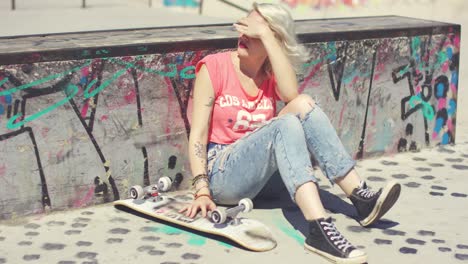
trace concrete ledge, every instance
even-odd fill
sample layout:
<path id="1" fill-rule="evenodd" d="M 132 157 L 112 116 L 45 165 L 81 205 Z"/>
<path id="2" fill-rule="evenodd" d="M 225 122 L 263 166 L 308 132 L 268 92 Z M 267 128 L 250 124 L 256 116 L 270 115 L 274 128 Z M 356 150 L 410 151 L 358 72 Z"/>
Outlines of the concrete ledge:
<path id="1" fill-rule="evenodd" d="M 194 65 L 207 54 L 235 47 L 237 35 L 229 24 L 211 26 L 120 30 L 115 31 L 8 37 L 0 39 L 0 140 L 0 177 L 6 182 L 0 186 L 0 218 L 42 212 L 50 208 L 55 210 L 103 203 L 124 197 L 130 185 L 154 183 L 161 175 L 190 177 L 189 163 L 186 157 L 190 110 L 190 98 L 194 74 Z M 357 158 L 366 158 L 453 143 L 455 138 L 460 40 L 460 25 L 393 16 L 360 18 L 298 21 L 297 25 L 301 40 L 311 49 L 313 55 L 304 66 L 304 73 L 299 76 L 301 92 L 313 96 L 329 116 L 349 152 Z M 181 188 L 188 187 L 185 179 Z"/>

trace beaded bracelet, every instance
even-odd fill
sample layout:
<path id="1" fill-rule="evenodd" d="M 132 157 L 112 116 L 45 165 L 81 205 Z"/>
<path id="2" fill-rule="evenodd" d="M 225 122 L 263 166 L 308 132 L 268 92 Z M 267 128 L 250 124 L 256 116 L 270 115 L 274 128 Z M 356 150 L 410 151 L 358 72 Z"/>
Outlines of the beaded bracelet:
<path id="1" fill-rule="evenodd" d="M 210 198 L 208 199 L 212 200 L 212 196 L 209 194 L 196 194 L 195 196 L 195 200 L 197 200 L 199 198 L 204 196 Z"/>
<path id="2" fill-rule="evenodd" d="M 196 180 L 193 184 L 193 188 L 194 187 L 201 181 L 206 182 L 207 185 L 211 184 L 210 183 L 209 179 L 206 177 L 202 177 L 204 178 L 200 178 Z"/>
<path id="3" fill-rule="evenodd" d="M 197 182 L 201 179 L 205 179 L 207 182 L 208 183 L 209 183 L 209 179 L 207 174 L 199 174 L 193 178 L 192 181 L 192 186 L 195 186 Z"/>

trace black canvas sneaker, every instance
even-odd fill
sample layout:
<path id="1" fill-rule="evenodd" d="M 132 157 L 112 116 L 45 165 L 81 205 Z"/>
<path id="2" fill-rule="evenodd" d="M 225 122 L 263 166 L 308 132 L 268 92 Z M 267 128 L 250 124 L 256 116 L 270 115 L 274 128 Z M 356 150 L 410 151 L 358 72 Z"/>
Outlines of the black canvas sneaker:
<path id="1" fill-rule="evenodd" d="M 305 248 L 325 258 L 329 261 L 335 263 L 365 263 L 367 260 L 367 255 L 363 252 L 357 249 L 345 238 L 340 233 L 336 228 L 332 221 L 331 217 L 326 218 L 322 218 L 309 222 L 309 234 L 305 242 Z"/>
<path id="2" fill-rule="evenodd" d="M 356 208 L 359 216 L 359 221 L 362 226 L 368 226 L 378 221 L 395 203 L 398 199 L 400 194 L 401 189 L 401 185 L 393 181 L 388 183 L 386 187 L 376 192 L 370 190 L 364 181 L 361 181 L 360 186 L 354 189 L 350 197 L 349 198 Z"/>

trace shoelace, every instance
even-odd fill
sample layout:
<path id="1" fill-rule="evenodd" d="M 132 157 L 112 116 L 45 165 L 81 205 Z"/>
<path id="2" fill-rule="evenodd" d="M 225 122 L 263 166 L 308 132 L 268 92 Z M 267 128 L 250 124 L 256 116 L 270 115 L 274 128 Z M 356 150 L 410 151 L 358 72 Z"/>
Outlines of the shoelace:
<path id="1" fill-rule="evenodd" d="M 322 221 L 320 223 L 323 227 L 323 228 L 326 232 L 327 235 L 334 244 L 336 246 L 343 252 L 346 252 L 348 248 L 350 248 L 354 246 L 338 231 L 333 223 L 330 223 Z"/>
<path id="2" fill-rule="evenodd" d="M 369 190 L 371 189 L 366 188 L 362 188 L 357 191 L 357 194 L 363 196 L 361 197 L 370 198 L 376 195 L 376 192 Z"/>

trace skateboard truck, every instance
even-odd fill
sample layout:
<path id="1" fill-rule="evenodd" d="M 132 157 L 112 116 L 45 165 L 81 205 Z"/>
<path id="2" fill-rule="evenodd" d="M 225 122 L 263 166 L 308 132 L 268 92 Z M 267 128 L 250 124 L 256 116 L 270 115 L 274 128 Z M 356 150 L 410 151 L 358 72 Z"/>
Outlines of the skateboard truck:
<path id="1" fill-rule="evenodd" d="M 164 197 L 160 196 L 160 194 L 161 190 L 163 192 L 167 191 L 171 188 L 172 184 L 172 180 L 168 177 L 164 176 L 159 179 L 157 184 L 151 185 L 144 188 L 142 186 L 138 185 L 132 186 L 129 191 L 129 194 L 130 198 L 137 200 L 145 199 L 154 198 L 153 202 L 162 201 Z"/>
<path id="2" fill-rule="evenodd" d="M 253 204 L 252 200 L 248 198 L 243 198 L 245 199 L 240 200 L 237 206 L 230 208 L 225 209 L 223 208 L 219 208 L 213 211 L 210 216 L 211 220 L 216 224 L 222 224 L 224 223 L 229 219 L 233 220 L 229 223 L 232 225 L 239 225 L 240 223 L 240 219 L 236 217 L 240 212 L 244 212 L 245 213 L 250 212 L 253 208 Z"/>

